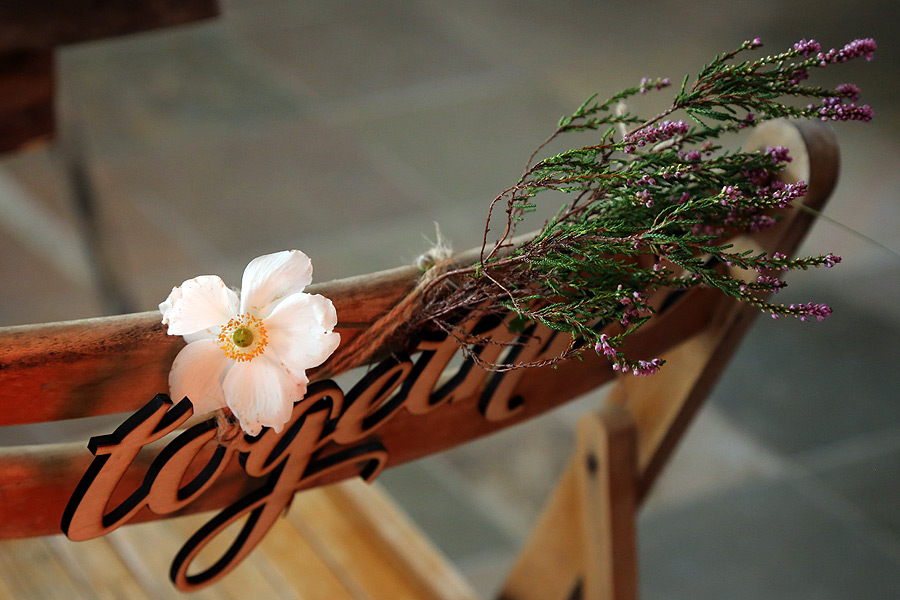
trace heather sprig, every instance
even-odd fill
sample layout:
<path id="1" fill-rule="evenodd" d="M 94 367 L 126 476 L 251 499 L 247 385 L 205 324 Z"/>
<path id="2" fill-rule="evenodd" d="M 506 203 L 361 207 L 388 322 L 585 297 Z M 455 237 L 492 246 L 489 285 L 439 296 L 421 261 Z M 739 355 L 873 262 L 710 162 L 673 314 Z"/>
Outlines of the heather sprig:
<path id="1" fill-rule="evenodd" d="M 602 102 L 594 95 L 561 121 L 556 131 L 531 154 L 519 182 L 496 197 L 489 207 L 480 262 L 445 274 L 431 282 L 423 318 L 453 334 L 458 313 L 474 310 L 515 311 L 522 318 L 573 335 L 575 342 L 560 358 L 591 348 L 611 361 L 616 370 L 642 375 L 656 372 L 663 363 L 658 359 L 635 359 L 625 356 L 626 339 L 655 313 L 650 299 L 656 291 L 711 287 L 777 317 L 821 320 L 832 312 L 826 305 L 814 303 L 782 305 L 766 299 L 787 285 L 778 277 L 786 271 L 833 266 L 841 260 L 833 254 L 792 259 L 779 252 L 769 254 L 735 250 L 727 240 L 744 232 L 756 232 L 772 226 L 806 191 L 806 183 L 781 183 L 777 175 L 791 159 L 787 150 L 777 146 L 754 152 L 725 150 L 714 141 L 725 133 L 746 129 L 775 118 L 869 121 L 872 108 L 858 104 L 860 89 L 845 83 L 832 90 L 804 84 L 812 71 L 857 58 L 871 59 L 876 46 L 872 39 L 855 40 L 839 50 L 824 51 L 816 40 L 801 40 L 780 54 L 740 61 L 738 56 L 763 46 L 757 38 L 710 61 L 693 81 L 685 77 L 669 108 L 650 118 L 631 113 L 624 102 L 637 95 L 669 89 L 669 78 L 645 79 Z M 566 192 L 572 199 L 531 239 L 515 246 L 512 241 L 518 222 L 535 209 L 538 194 L 548 191 Z M 595 143 L 535 160 L 551 141 L 573 131 L 597 131 Z M 488 244 L 493 212 L 504 206 L 506 221 L 496 243 Z"/>

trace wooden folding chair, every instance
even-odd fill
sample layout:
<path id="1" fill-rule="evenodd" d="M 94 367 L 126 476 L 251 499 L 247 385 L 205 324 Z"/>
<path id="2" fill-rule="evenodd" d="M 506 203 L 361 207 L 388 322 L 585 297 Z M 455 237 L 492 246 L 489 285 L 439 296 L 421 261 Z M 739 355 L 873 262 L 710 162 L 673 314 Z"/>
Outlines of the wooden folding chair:
<path id="1" fill-rule="evenodd" d="M 356 385 L 344 390 L 325 380 L 313 383 L 284 453 L 308 451 L 298 469 L 297 494 L 286 514 L 258 542 L 255 531 L 235 534 L 257 545 L 235 569 L 215 570 L 218 559 L 239 552 L 224 535 L 216 535 L 196 559 L 200 575 L 172 570 L 179 582 L 210 584 L 195 592 L 197 598 L 231 598 L 248 594 L 276 598 L 474 598 L 472 590 L 380 490 L 357 479 L 333 484 L 356 474 L 372 477 L 384 469 L 454 446 L 528 419 L 614 379 L 606 360 L 595 356 L 546 368 L 497 373 L 481 371 L 470 362 L 450 363 L 459 350 L 454 340 L 425 334 L 379 358 Z M 758 311 L 712 291 L 700 288 L 660 298 L 660 314 L 632 337 L 630 350 L 640 356 L 662 356 L 669 362 L 659 374 L 643 378 L 621 376 L 600 412 L 581 417 L 573 457 L 501 592 L 502 599 L 637 598 L 635 512 Z M 79 533 L 71 499 L 90 495 L 83 482 L 106 465 L 85 448 L 86 442 L 0 448 L 0 553 L 0 598 L 165 598 L 175 593 L 166 576 L 180 545 L 218 522 L 201 513 L 249 503 L 267 479 L 246 476 L 247 462 L 263 462 L 251 451 L 241 460 L 225 461 L 208 488 L 196 487 L 216 446 L 210 440 L 187 475 L 153 460 L 212 434 L 200 423 L 182 447 L 166 440 L 138 455 L 120 482 L 110 508 L 132 491 L 162 480 L 181 495 L 158 493 L 156 513 L 144 507 L 111 534 L 77 544 L 60 535 L 61 523 Z M 168 404 L 146 405 L 166 385 L 167 372 L 183 341 L 166 335 L 156 313 L 146 313 L 81 321 L 0 329 L 0 427 L 132 412 L 167 409 Z M 777 122 L 760 127 L 751 146 L 789 146 L 793 160 L 785 176 L 810 183 L 804 205 L 820 210 L 837 179 L 837 149 L 829 131 L 814 124 Z M 336 304 L 344 345 L 398 302 L 416 284 L 416 269 L 401 269 L 313 286 Z M 814 218 L 807 211 L 791 210 L 775 228 L 735 243 L 788 253 L 795 250 Z M 511 358 L 502 356 L 502 345 L 476 348 L 491 360 L 532 360 L 558 353 L 569 341 L 538 330 Z M 479 323 L 480 333 L 505 342 L 517 339 L 501 321 Z M 117 440 L 109 437 L 91 442 L 99 456 Z M 260 515 L 248 509 L 249 519 L 232 527 L 235 532 Z M 178 556 L 194 561 L 190 541 Z M 305 434 L 317 421 L 321 428 Z"/>

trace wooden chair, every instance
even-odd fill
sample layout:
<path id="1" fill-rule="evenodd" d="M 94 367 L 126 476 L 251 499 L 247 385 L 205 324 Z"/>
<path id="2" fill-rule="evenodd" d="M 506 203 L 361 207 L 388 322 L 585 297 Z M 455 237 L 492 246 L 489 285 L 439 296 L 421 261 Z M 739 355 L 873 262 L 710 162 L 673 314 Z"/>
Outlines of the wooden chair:
<path id="1" fill-rule="evenodd" d="M 286 452 L 305 455 L 291 508 L 233 571 L 214 569 L 219 556 L 228 556 L 230 540 L 214 535 L 195 563 L 210 565 L 209 582 L 195 572 L 193 583 L 210 583 L 195 598 L 226 598 L 253 595 L 274 598 L 475 598 L 473 591 L 378 488 L 355 479 L 337 482 L 360 473 L 369 478 L 388 468 L 465 442 L 532 417 L 616 379 L 604 359 L 593 357 L 549 368 L 487 373 L 466 362 L 446 367 L 458 350 L 455 341 L 425 335 L 376 362 L 357 385 L 343 391 L 325 380 L 310 386 L 317 403 L 302 414 Z M 505 599 L 628 599 L 638 597 L 634 515 L 690 422 L 758 312 L 706 289 L 659 297 L 660 313 L 634 336 L 630 349 L 638 356 L 663 356 L 669 362 L 659 374 L 647 378 L 619 377 L 603 408 L 579 420 L 574 455 L 499 595 Z M 207 490 L 196 486 L 216 445 L 208 442 L 183 481 L 178 469 L 152 467 L 151 485 L 166 478 L 182 495 L 156 495 L 158 514 L 142 507 L 124 526 L 101 538 L 75 543 L 59 534 L 62 521 L 77 535 L 79 528 L 69 498 L 89 493 L 79 483 L 88 469 L 102 468 L 83 442 L 0 448 L 0 546 L 0 598 L 166 598 L 176 593 L 166 576 L 177 548 L 210 518 L 198 513 L 228 507 L 252 496 L 264 480 L 248 478 L 243 467 L 257 459 L 223 461 Z M 137 411 L 166 386 L 166 374 L 183 341 L 166 335 L 156 313 L 146 313 L 81 321 L 0 329 L 0 427 Z M 814 124 L 777 122 L 759 127 L 750 146 L 786 145 L 794 158 L 785 177 L 809 182 L 805 205 L 819 210 L 836 182 L 837 149 L 829 131 Z M 330 297 L 337 307 L 344 345 L 403 298 L 416 282 L 417 270 L 406 268 L 322 284 L 313 289 Z M 809 212 L 793 209 L 777 227 L 737 243 L 788 253 L 795 249 L 814 219 Z M 518 356 L 503 358 L 500 345 L 476 348 L 491 360 L 531 360 L 556 353 L 569 342 L 548 332 L 534 332 L 538 340 L 518 348 Z M 149 447 L 124 475 L 111 505 L 148 482 L 145 471 L 166 447 Z M 305 430 L 330 410 L 347 423 L 320 428 L 304 441 Z M 481 322 L 480 333 L 507 340 L 514 336 L 502 322 Z M 100 456 L 111 438 L 91 443 Z M 252 547 L 258 540 L 252 527 L 244 536 Z M 197 436 L 213 436 L 200 422 Z M 182 585 L 193 581 L 175 572 Z"/>

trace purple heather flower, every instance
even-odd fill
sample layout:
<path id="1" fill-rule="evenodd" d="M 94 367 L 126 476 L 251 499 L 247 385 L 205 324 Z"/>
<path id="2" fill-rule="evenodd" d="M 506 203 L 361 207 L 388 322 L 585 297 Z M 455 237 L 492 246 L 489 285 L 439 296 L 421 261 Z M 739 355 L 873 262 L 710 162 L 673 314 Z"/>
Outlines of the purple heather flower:
<path id="1" fill-rule="evenodd" d="M 871 38 L 864 38 L 855 40 L 847 44 L 840 50 L 831 49 L 827 52 L 823 53 L 818 53 L 817 57 L 820 66 L 842 62 L 861 57 L 865 57 L 868 62 L 874 58 L 874 51 L 878 48 L 875 40 Z"/>
<path id="2" fill-rule="evenodd" d="M 866 122 L 870 121 L 874 117 L 874 112 L 869 105 L 858 106 L 854 104 L 843 104 L 840 97 L 829 97 L 822 100 L 823 105 L 819 108 L 817 112 L 823 121 L 833 120 L 844 121 L 854 120 Z"/>
<path id="3" fill-rule="evenodd" d="M 789 83 L 793 85 L 797 85 L 809 78 L 809 74 L 807 70 L 802 68 L 794 68 L 792 72 L 792 76 L 789 80 Z"/>
<path id="4" fill-rule="evenodd" d="M 719 194 L 722 198 L 720 203 L 724 206 L 737 201 L 743 197 L 742 191 L 737 186 L 723 186 Z"/>
<path id="5" fill-rule="evenodd" d="M 825 260 L 824 265 L 826 268 L 830 268 L 842 261 L 842 257 L 830 253 L 825 256 Z"/>
<path id="6" fill-rule="evenodd" d="M 821 51 L 821 45 L 813 39 L 808 40 L 803 39 L 793 45 L 793 49 L 801 53 L 806 57 L 813 53 L 817 53 Z"/>
<path id="7" fill-rule="evenodd" d="M 852 102 L 858 101 L 861 93 L 861 89 L 852 83 L 845 83 L 837 86 L 836 91 L 837 95 L 848 99 Z"/>
<path id="8" fill-rule="evenodd" d="M 779 279 L 775 277 L 764 275 L 760 275 L 757 279 L 757 283 L 764 285 L 770 288 L 775 293 L 779 292 L 781 288 L 785 287 L 787 284 Z"/>
<path id="9" fill-rule="evenodd" d="M 791 304 L 789 308 L 793 311 L 796 311 L 798 318 L 802 321 L 807 321 L 811 315 L 820 321 L 831 315 L 832 309 L 827 305 L 823 303 L 810 303 L 812 302 L 797 305 Z"/>
<path id="10" fill-rule="evenodd" d="M 743 121 L 738 124 L 738 129 L 742 129 L 753 124 L 755 117 L 754 113 L 748 113 Z"/>
<path id="11" fill-rule="evenodd" d="M 701 159 L 701 153 L 696 150 L 691 150 L 684 155 L 684 160 L 688 162 L 699 162 Z"/>
<path id="12" fill-rule="evenodd" d="M 752 232 L 760 232 L 770 228 L 777 223 L 776 219 L 767 215 L 754 215 L 750 220 L 749 227 Z"/>
<path id="13" fill-rule="evenodd" d="M 620 322 L 623 326 L 629 326 L 631 318 L 638 317 L 648 310 L 641 292 L 635 291 L 630 296 L 625 293 L 619 300 L 621 307 L 628 307 L 627 310 L 624 310 Z M 620 285 L 616 290 L 623 292 L 624 288 Z"/>
<path id="14" fill-rule="evenodd" d="M 599 354 L 601 354 L 611 359 L 615 358 L 617 354 L 616 350 L 609 344 L 609 336 L 605 333 L 601 335 L 599 340 L 595 346 L 595 351 Z"/>
<path id="15" fill-rule="evenodd" d="M 776 165 L 783 163 L 787 163 L 792 161 L 792 159 L 789 155 L 789 149 L 782 146 L 772 147 L 770 146 L 766 148 L 765 153 L 768 154 Z"/>
<path id="16" fill-rule="evenodd" d="M 639 360 L 633 367 L 633 374 L 637 376 L 645 376 L 653 374 L 659 371 L 661 365 L 661 361 L 659 358 L 655 358 L 649 361 Z"/>
<path id="17" fill-rule="evenodd" d="M 649 143 L 654 143 L 666 140 L 678 135 L 683 135 L 688 132 L 689 127 L 685 122 L 680 120 L 675 122 L 667 120 L 659 124 L 640 129 L 625 136 L 624 141 L 630 145 L 635 144 L 638 146 L 643 146 Z"/>
<path id="18" fill-rule="evenodd" d="M 779 201 L 777 207 L 784 208 L 794 200 L 805 195 L 807 191 L 807 184 L 801 180 L 796 183 L 787 183 L 780 189 L 773 193 L 773 197 Z"/>
<path id="19" fill-rule="evenodd" d="M 654 81 L 653 81 L 645 77 L 641 79 L 639 89 L 639 94 L 646 94 L 649 85 L 652 85 L 656 90 L 660 90 L 671 85 L 671 81 L 668 77 Z"/>
<path id="20" fill-rule="evenodd" d="M 772 176 L 772 172 L 765 169 L 754 169 L 746 171 L 746 177 L 754 186 L 761 187 L 765 186 L 770 183 Z"/>
<path id="21" fill-rule="evenodd" d="M 840 62 L 863 56 L 869 61 L 874 58 L 874 51 L 878 48 L 875 40 L 871 38 L 853 40 L 855 41 L 848 43 L 838 54 Z"/>

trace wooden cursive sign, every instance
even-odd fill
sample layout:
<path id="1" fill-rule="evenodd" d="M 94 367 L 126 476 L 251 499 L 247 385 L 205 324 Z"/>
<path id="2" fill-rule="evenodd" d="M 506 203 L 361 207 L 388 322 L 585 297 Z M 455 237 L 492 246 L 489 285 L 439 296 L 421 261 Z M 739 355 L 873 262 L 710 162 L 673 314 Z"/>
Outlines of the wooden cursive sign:
<path id="1" fill-rule="evenodd" d="M 389 452 L 378 433 L 402 409 L 412 415 L 423 416 L 453 404 L 465 403 L 472 416 L 496 424 L 512 418 L 524 409 L 525 399 L 514 392 L 524 370 L 484 371 L 470 354 L 449 370 L 452 359 L 460 353 L 460 344 L 443 333 L 423 334 L 412 357 L 405 354 L 393 355 L 374 366 L 346 394 L 330 379 L 311 383 L 304 398 L 295 404 L 291 418 L 279 435 L 269 428 L 254 437 L 244 435 L 224 446 L 216 443 L 216 422 L 211 419 L 176 433 L 194 412 L 188 397 L 175 404 L 161 393 L 130 417 L 111 434 L 91 438 L 88 447 L 95 457 L 72 495 L 62 517 L 62 531 L 72 540 L 87 540 L 114 531 L 145 508 L 159 515 L 180 511 L 206 493 L 236 455 L 245 475 L 260 484 L 216 515 L 188 540 L 173 562 L 170 575 L 176 586 L 187 591 L 210 583 L 228 573 L 256 546 L 299 490 L 334 478 L 356 474 L 371 482 L 388 463 Z M 492 343 L 477 343 L 468 350 L 480 360 L 498 364 L 533 361 L 558 355 L 570 343 L 567 337 L 534 325 L 521 332 L 513 332 L 504 317 L 489 316 L 461 323 L 461 332 Z M 188 573 L 192 561 L 217 535 L 243 518 L 244 522 L 232 544 L 213 565 L 197 573 Z M 139 486 L 132 491 L 117 489 L 143 448 L 170 435 L 175 435 L 153 459 Z"/>

